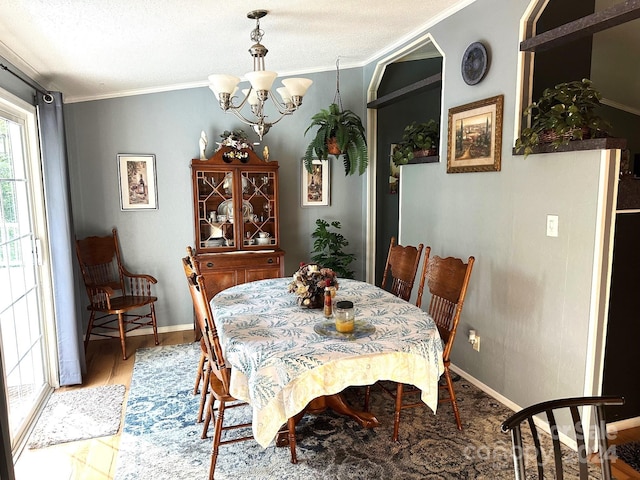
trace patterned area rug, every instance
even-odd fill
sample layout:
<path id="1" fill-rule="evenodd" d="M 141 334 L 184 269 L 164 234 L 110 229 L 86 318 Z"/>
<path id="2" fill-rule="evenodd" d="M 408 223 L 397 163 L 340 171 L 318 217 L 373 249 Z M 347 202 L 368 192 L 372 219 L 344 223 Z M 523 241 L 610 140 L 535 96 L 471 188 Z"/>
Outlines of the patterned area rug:
<path id="1" fill-rule="evenodd" d="M 616 455 L 635 470 L 640 472 L 640 442 L 635 441 L 616 446 Z"/>
<path id="2" fill-rule="evenodd" d="M 28 446 L 31 450 L 57 444 L 117 434 L 120 427 L 125 390 L 125 385 L 109 385 L 92 388 L 55 392 L 51 395 L 46 406 L 37 422 L 29 440 Z"/>
<path id="3" fill-rule="evenodd" d="M 252 441 L 221 446 L 216 471 L 216 479 L 352 479 L 357 478 L 450 479 L 514 479 L 510 437 L 500 432 L 500 423 L 513 412 L 465 380 L 455 382 L 464 429 L 458 432 L 450 405 L 443 404 L 435 416 L 428 407 L 405 410 L 402 414 L 399 443 L 391 442 L 393 426 L 393 401 L 377 388 L 372 389 L 372 410 L 380 421 L 380 427 L 365 430 L 352 420 L 328 411 L 316 416 L 306 415 L 296 429 L 298 464 L 291 464 L 289 450 L 272 445 L 265 449 Z M 197 343 L 184 345 L 137 350 L 121 441 L 115 480 L 155 480 L 169 478 L 194 480 L 207 478 L 212 439 L 200 440 L 201 424 L 195 424 L 199 397 L 192 394 L 195 371 L 200 351 Z M 345 390 L 346 399 L 354 406 L 362 405 L 362 387 Z M 250 421 L 251 415 L 248 408 L 227 409 L 226 418 L 240 414 Z M 565 478 L 578 478 L 575 471 L 565 472 Z"/>

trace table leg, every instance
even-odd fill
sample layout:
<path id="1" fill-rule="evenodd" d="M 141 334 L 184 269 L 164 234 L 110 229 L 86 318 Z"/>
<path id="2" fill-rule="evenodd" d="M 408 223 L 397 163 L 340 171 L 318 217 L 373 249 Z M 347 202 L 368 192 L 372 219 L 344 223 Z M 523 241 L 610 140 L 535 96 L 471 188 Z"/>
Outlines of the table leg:
<path id="1" fill-rule="evenodd" d="M 379 426 L 379 422 L 375 416 L 369 412 L 360 411 L 354 409 L 345 402 L 343 397 L 339 393 L 334 395 L 326 396 L 324 397 L 327 407 L 331 409 L 335 412 L 343 415 L 350 416 L 364 428 L 374 428 Z"/>
<path id="2" fill-rule="evenodd" d="M 379 422 L 373 414 L 353 409 L 352 407 L 347 404 L 341 394 L 336 394 L 319 397 L 311 401 L 304 410 L 295 416 L 295 421 L 296 425 L 305 413 L 317 414 L 322 412 L 328 408 L 339 414 L 351 417 L 364 428 L 374 428 L 379 426 Z M 288 441 L 286 433 L 279 432 L 276 438 L 276 446 L 288 446 Z"/>

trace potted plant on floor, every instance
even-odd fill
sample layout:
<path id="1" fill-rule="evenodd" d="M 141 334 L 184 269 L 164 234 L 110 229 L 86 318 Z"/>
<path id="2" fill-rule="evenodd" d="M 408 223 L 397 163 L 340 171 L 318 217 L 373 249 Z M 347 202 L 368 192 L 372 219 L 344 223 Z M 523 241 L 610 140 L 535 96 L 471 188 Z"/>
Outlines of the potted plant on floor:
<path id="1" fill-rule="evenodd" d="M 360 117 L 350 110 L 341 110 L 337 103 L 332 103 L 328 109 L 323 109 L 312 117 L 312 121 L 305 131 L 305 135 L 312 127 L 318 127 L 316 134 L 308 146 L 304 156 L 305 166 L 310 173 L 313 159 L 326 160 L 330 154 L 342 157 L 346 175 L 351 175 L 357 171 L 361 175 L 366 171 L 368 164 L 368 154 L 365 131 Z"/>
<path id="2" fill-rule="evenodd" d="M 355 260 L 355 255 L 342 251 L 349 243 L 343 235 L 337 231 L 341 228 L 340 221 L 334 221 L 329 223 L 323 219 L 316 219 L 316 227 L 311 237 L 315 239 L 311 259 L 318 264 L 332 270 L 341 278 L 353 278 L 354 272 L 349 269 L 349 265 Z"/>
<path id="3" fill-rule="evenodd" d="M 418 123 L 415 121 L 405 127 L 403 134 L 402 141 L 399 143 L 394 151 L 393 160 L 396 165 L 406 164 L 412 159 L 418 157 L 436 156 L 439 142 L 439 125 L 435 120 L 431 119 L 426 122 Z"/>
<path id="4" fill-rule="evenodd" d="M 525 157 L 532 153 L 537 145 L 546 143 L 551 145 L 555 148 L 567 144 L 571 141 L 592 138 L 599 138 L 608 136 L 609 123 L 595 112 L 600 105 L 601 96 L 600 92 L 593 88 L 591 80 L 585 78 L 580 81 L 565 82 L 544 90 L 542 96 L 536 101 L 530 104 L 523 112 L 525 116 L 531 115 L 531 123 L 529 127 L 523 129 L 520 137 L 516 140 L 515 149 L 517 153 L 523 152 Z"/>

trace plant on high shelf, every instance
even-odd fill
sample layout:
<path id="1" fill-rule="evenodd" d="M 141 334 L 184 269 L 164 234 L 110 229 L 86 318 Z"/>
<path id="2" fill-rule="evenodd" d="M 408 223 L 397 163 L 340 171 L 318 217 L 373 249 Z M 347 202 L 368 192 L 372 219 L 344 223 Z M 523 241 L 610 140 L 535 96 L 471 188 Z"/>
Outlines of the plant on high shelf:
<path id="1" fill-rule="evenodd" d="M 523 152 L 525 157 L 532 153 L 537 145 L 547 143 L 556 148 L 573 140 L 580 140 L 590 138 L 599 138 L 608 136 L 607 130 L 611 128 L 610 124 L 595 112 L 600 105 L 601 96 L 600 92 L 593 88 L 591 80 L 585 78 L 580 81 L 565 82 L 544 90 L 541 97 L 526 108 L 523 113 L 525 117 L 531 114 L 531 122 L 529 127 L 523 129 L 515 144 L 515 150 L 519 153 Z"/>
<path id="2" fill-rule="evenodd" d="M 330 223 L 322 219 L 316 219 L 316 228 L 312 234 L 314 241 L 312 256 L 312 260 L 323 267 L 329 268 L 335 272 L 340 278 L 353 278 L 354 272 L 349 269 L 350 264 L 355 260 L 355 255 L 343 251 L 344 248 L 350 244 L 347 240 L 338 230 L 342 227 L 339 221 L 334 221 Z"/>
<path id="3" fill-rule="evenodd" d="M 342 110 L 336 103 L 332 103 L 328 109 L 323 109 L 312 117 L 312 121 L 305 131 L 305 135 L 312 127 L 318 127 L 316 134 L 308 146 L 304 155 L 305 167 L 310 173 L 312 168 L 312 161 L 316 158 L 322 160 L 326 160 L 330 154 L 342 157 L 346 175 L 350 175 L 358 171 L 361 176 L 366 171 L 368 164 L 368 154 L 365 130 L 360 117 L 351 110 Z"/>
<path id="4" fill-rule="evenodd" d="M 418 123 L 415 121 L 405 127 L 403 133 L 402 141 L 398 143 L 394 151 L 392 159 L 396 166 L 406 164 L 412 159 L 416 157 L 424 157 L 437 155 L 439 139 L 439 125 L 435 120 L 431 119 L 426 122 Z"/>

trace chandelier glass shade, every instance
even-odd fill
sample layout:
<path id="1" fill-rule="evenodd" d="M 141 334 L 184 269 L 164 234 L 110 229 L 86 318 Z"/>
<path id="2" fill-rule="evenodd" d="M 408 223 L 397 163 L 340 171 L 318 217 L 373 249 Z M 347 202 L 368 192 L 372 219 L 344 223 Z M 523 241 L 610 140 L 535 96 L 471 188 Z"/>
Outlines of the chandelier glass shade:
<path id="1" fill-rule="evenodd" d="M 313 80 L 302 78 L 286 78 L 281 81 L 283 86 L 275 89 L 281 99 L 276 98 L 272 91 L 272 87 L 278 75 L 274 72 L 265 70 L 265 64 L 264 59 L 268 51 L 260 42 L 264 34 L 260 27 L 260 19 L 267 14 L 267 10 L 256 10 L 248 13 L 246 17 L 256 20 L 256 26 L 251 33 L 251 40 L 257 42 L 248 50 L 253 58 L 253 71 L 246 73 L 245 78 L 250 82 L 250 88 L 242 89 L 243 98 L 239 99 L 235 96 L 239 89 L 240 77 L 224 74 L 213 74 L 208 77 L 209 87 L 215 95 L 221 109 L 225 112 L 231 112 L 244 123 L 251 126 L 261 140 L 273 125 L 286 116 L 291 114 L 299 108 L 306 92 Z M 280 116 L 272 121 L 268 121 L 268 116 L 265 112 L 265 106 L 269 98 Z M 251 114 L 241 112 L 248 103 Z"/>

